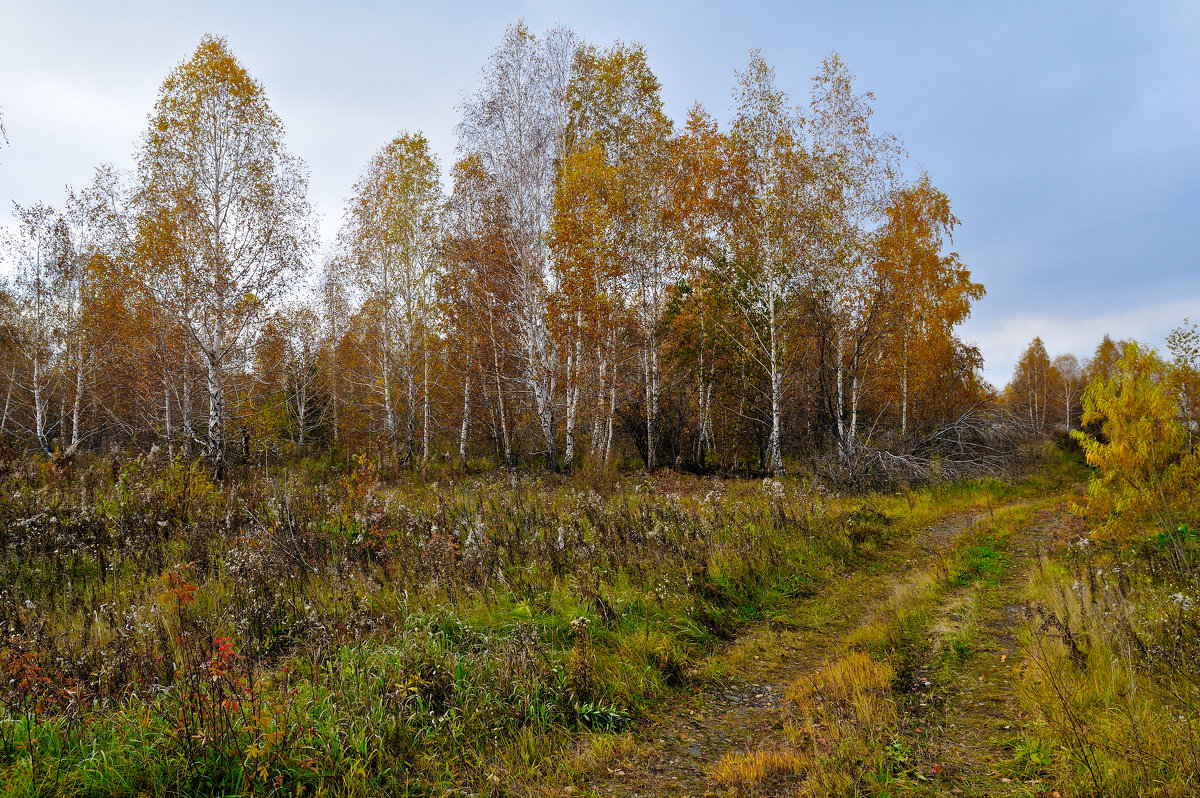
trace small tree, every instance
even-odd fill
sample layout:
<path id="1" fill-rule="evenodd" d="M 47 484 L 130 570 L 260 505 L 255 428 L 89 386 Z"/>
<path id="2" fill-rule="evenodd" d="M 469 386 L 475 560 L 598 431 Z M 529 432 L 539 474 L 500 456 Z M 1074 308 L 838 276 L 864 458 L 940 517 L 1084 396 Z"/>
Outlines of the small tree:
<path id="1" fill-rule="evenodd" d="M 1194 507 L 1200 461 L 1186 445 L 1187 438 L 1167 367 L 1153 351 L 1133 342 L 1126 346 L 1109 379 L 1096 378 L 1083 393 L 1083 425 L 1099 424 L 1100 433 L 1097 437 L 1080 430 L 1071 433 L 1083 448 L 1089 463 L 1100 471 L 1089 483 L 1089 511 L 1105 520 L 1100 530 L 1104 536 L 1119 542 L 1132 542 L 1140 525 L 1151 519 L 1167 532 L 1174 530 L 1185 507 Z"/>

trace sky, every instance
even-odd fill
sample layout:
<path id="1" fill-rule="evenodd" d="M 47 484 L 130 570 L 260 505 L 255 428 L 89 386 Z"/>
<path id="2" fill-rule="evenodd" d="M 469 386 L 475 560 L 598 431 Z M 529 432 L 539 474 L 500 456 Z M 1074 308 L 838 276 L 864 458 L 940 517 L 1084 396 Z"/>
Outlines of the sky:
<path id="1" fill-rule="evenodd" d="M 0 222 L 8 222 L 12 203 L 61 202 L 66 185 L 82 186 L 101 162 L 128 169 L 164 77 L 209 33 L 224 36 L 244 67 L 264 85 L 273 108 L 285 123 L 287 148 L 309 165 L 309 192 L 327 246 L 337 232 L 345 199 L 370 156 L 402 129 L 426 134 L 446 171 L 455 158 L 457 108 L 508 25 L 522 18 L 536 31 L 563 24 L 600 47 L 619 40 L 644 44 L 670 116 L 679 121 L 696 100 L 724 122 L 731 116 L 733 76 L 756 47 L 776 70 L 777 85 L 801 105 L 822 58 L 835 49 L 875 100 L 874 125 L 904 141 L 907 175 L 927 170 L 961 221 L 953 246 L 987 291 L 960 334 L 983 350 L 987 380 L 1003 387 L 1024 347 L 1039 334 L 1052 354 L 1090 355 L 1104 333 L 1158 345 L 1187 316 L 1200 322 L 1200 3 L 1188 2 L 700 2 L 342 2 L 73 2 L 0 0 L 0 105 L 9 143 L 0 143 Z"/>

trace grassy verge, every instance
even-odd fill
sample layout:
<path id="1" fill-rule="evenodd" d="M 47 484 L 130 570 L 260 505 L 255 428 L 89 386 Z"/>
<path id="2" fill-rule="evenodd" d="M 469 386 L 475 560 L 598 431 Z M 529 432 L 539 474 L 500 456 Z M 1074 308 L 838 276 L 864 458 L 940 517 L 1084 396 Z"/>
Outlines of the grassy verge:
<path id="1" fill-rule="evenodd" d="M 0 502 L 4 689 L 0 697 L 0 794 L 423 794 L 458 789 L 518 793 L 555 780 L 565 764 L 596 754 L 579 736 L 624 729 L 651 700 L 676 687 L 699 655 L 870 552 L 870 532 L 850 531 L 828 496 L 802 482 L 732 483 L 670 477 L 593 486 L 522 478 L 480 479 L 449 485 L 386 482 L 367 462 L 341 472 L 322 467 L 260 476 L 220 490 L 193 464 L 102 463 L 65 475 L 34 463 L 8 464 Z"/>
<path id="2" fill-rule="evenodd" d="M 1134 549 L 1096 551 L 1081 528 L 1067 550 L 1043 561 L 1029 583 L 1031 618 L 1021 637 L 1029 664 L 1017 691 L 1030 720 L 1030 730 L 1019 743 L 1012 767 L 1022 777 L 1051 779 L 1082 795 L 1131 796 L 1193 796 L 1200 788 L 1200 613 L 1199 548 L 1192 542 L 1170 551 L 1155 538 Z"/>

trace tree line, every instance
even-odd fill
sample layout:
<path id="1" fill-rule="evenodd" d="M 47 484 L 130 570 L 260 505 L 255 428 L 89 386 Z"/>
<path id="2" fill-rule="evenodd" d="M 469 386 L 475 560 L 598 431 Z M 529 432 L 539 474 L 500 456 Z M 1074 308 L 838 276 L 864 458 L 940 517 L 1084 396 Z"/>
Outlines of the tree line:
<path id="1" fill-rule="evenodd" d="M 949 246 L 959 220 L 928 174 L 905 177 L 899 140 L 872 127 L 872 101 L 835 52 L 821 61 L 806 103 L 794 104 L 758 51 L 735 77 L 733 118 L 725 126 L 698 104 L 679 122 L 666 115 L 658 82 L 640 45 L 594 46 L 564 28 L 536 34 L 520 22 L 508 28 L 460 109 L 457 158 L 444 185 L 441 165 L 422 133 L 402 131 L 370 158 L 351 191 L 333 253 L 320 259 L 307 197 L 307 169 L 285 146 L 283 123 L 224 39 L 209 35 L 163 82 L 130 172 L 103 165 L 83 189 L 69 190 L 60 205 L 15 206 L 18 228 L 5 250 L 11 276 L 0 293 L 0 436 L 60 458 L 84 449 L 157 447 L 171 456 L 206 455 L 219 473 L 230 460 L 272 461 L 335 450 L 384 454 L 403 467 L 443 459 L 539 465 L 552 471 L 617 464 L 780 474 L 791 461 L 853 459 L 865 451 L 915 451 L 988 399 L 979 352 L 954 334 L 984 290 Z"/>
<path id="2" fill-rule="evenodd" d="M 1083 431 L 1094 435 L 1100 433 L 1101 423 L 1111 414 L 1089 411 L 1087 400 L 1089 391 L 1098 397 L 1105 385 L 1112 390 L 1124 389 L 1131 376 L 1148 379 L 1162 395 L 1164 404 L 1185 434 L 1189 445 L 1200 426 L 1200 332 L 1195 324 L 1186 319 L 1171 331 L 1166 340 L 1167 355 L 1161 355 L 1151 347 L 1133 340 L 1115 340 L 1105 334 L 1090 358 L 1080 359 L 1069 353 L 1050 357 L 1041 337 L 1035 337 L 1023 352 L 1001 397 L 1005 405 L 1037 434 L 1068 436 Z"/>

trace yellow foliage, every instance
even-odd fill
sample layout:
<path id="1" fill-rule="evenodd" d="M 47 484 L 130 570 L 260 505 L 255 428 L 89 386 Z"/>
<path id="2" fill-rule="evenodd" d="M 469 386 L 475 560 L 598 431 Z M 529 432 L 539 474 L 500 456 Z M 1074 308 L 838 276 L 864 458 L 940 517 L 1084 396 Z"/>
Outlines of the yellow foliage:
<path id="1" fill-rule="evenodd" d="M 1083 448 L 1089 463 L 1100 471 L 1090 482 L 1088 510 L 1103 523 L 1097 530 L 1104 537 L 1125 543 L 1133 539 L 1139 526 L 1151 519 L 1170 531 L 1177 525 L 1179 509 L 1191 505 L 1200 476 L 1200 461 L 1188 445 L 1189 436 L 1181 420 L 1173 371 L 1153 352 L 1134 343 L 1127 345 L 1110 378 L 1093 380 L 1084 393 L 1084 425 L 1099 426 L 1100 434 L 1095 436 L 1083 431 L 1072 433 Z"/>

